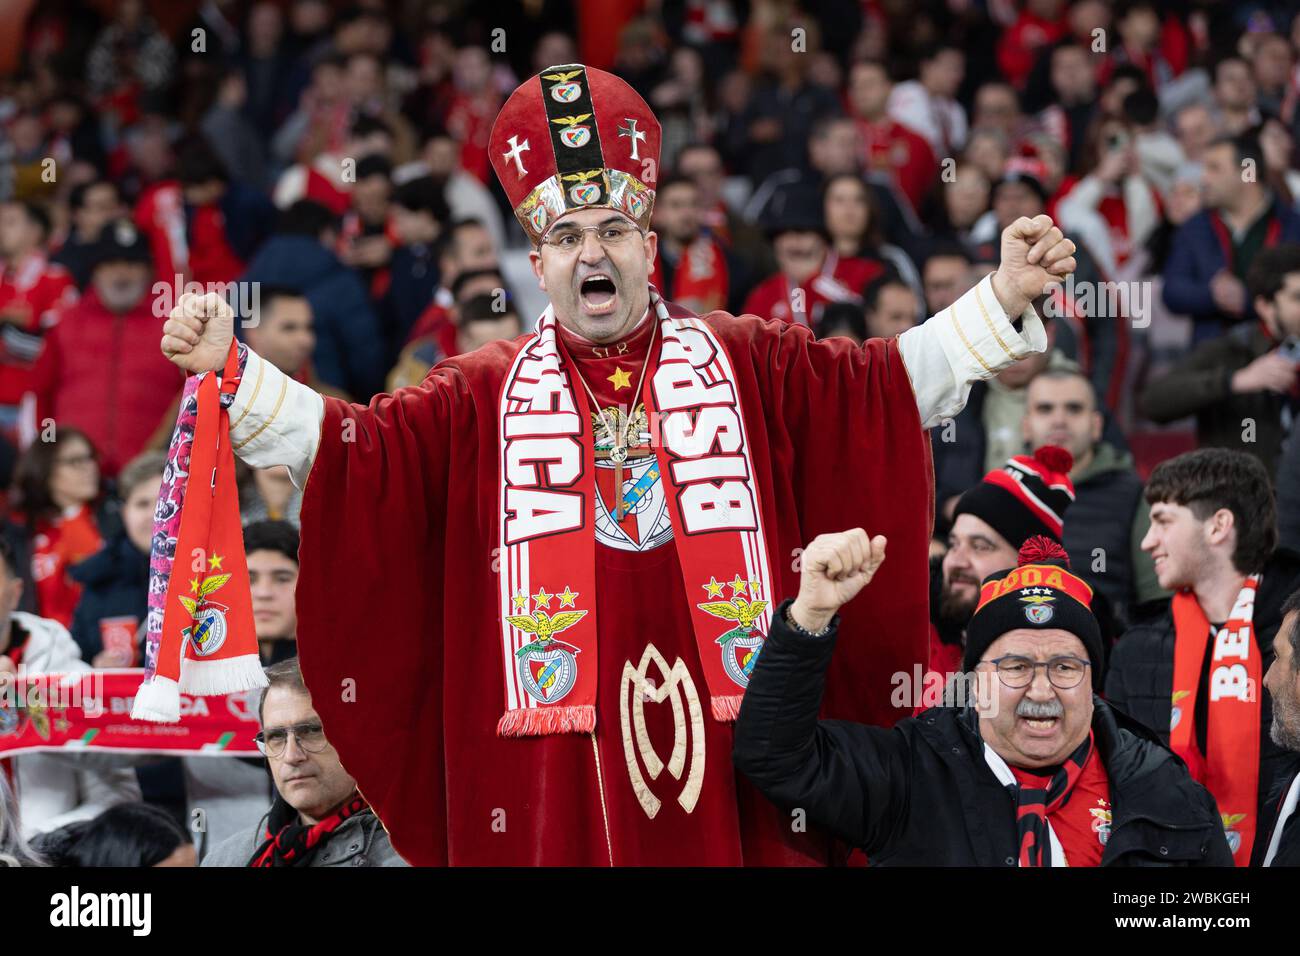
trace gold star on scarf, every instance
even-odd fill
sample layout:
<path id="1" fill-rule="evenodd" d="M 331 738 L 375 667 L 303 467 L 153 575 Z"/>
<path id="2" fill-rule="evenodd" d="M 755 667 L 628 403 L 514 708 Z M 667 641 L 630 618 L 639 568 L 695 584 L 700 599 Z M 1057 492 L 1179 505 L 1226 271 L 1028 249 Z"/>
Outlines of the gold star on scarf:
<path id="1" fill-rule="evenodd" d="M 200 579 L 197 577 L 190 581 L 190 585 L 192 593 L 198 594 L 200 590 Z"/>
<path id="2" fill-rule="evenodd" d="M 750 581 L 749 584 L 750 594 L 751 598 L 758 598 L 760 591 L 760 582 L 756 581 Z"/>
<path id="3" fill-rule="evenodd" d="M 722 598 L 724 585 L 716 581 L 716 577 L 711 576 L 710 582 L 703 586 L 706 590 L 708 597 Z"/>
<path id="4" fill-rule="evenodd" d="M 630 374 L 624 369 L 618 368 L 606 379 L 614 385 L 615 391 L 625 388 L 630 388 Z"/>
<path id="5" fill-rule="evenodd" d="M 556 596 L 560 599 L 560 608 L 569 607 L 575 607 L 575 603 L 577 596 L 579 596 L 577 592 L 572 592 L 567 584 L 565 590 Z"/>
<path id="6" fill-rule="evenodd" d="M 532 597 L 537 607 L 549 609 L 549 603 L 555 596 L 545 592 L 544 587 L 539 587 L 539 592 Z"/>
<path id="7" fill-rule="evenodd" d="M 528 597 L 525 592 L 517 595 L 513 596 L 513 604 L 515 610 L 527 611 Z"/>
<path id="8" fill-rule="evenodd" d="M 222 570 L 222 557 L 214 553 L 214 555 L 210 558 L 208 562 L 211 570 Z"/>
<path id="9" fill-rule="evenodd" d="M 745 593 L 747 589 L 747 585 L 745 581 L 740 578 L 738 573 L 729 586 L 733 589 L 733 598 L 735 594 Z"/>

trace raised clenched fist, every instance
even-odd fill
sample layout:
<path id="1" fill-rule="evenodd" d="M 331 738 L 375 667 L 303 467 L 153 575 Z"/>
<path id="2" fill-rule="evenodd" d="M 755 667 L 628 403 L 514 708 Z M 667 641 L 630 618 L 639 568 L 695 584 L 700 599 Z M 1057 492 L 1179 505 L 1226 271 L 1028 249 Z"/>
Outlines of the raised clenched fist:
<path id="1" fill-rule="evenodd" d="M 1015 320 L 1034 299 L 1043 293 L 1049 284 L 1062 281 L 1076 269 L 1075 243 L 1065 237 L 1049 216 L 1041 215 L 1032 218 L 1022 217 L 1012 222 L 1002 233 L 1000 264 L 992 279 L 994 292 L 1010 319 Z"/>
<path id="2" fill-rule="evenodd" d="M 872 579 L 885 558 L 886 539 L 882 534 L 870 539 L 861 527 L 842 532 L 819 535 L 802 551 L 800 589 L 790 611 L 791 617 L 800 626 L 809 631 L 820 631 L 841 607 L 859 593 Z"/>
<path id="3" fill-rule="evenodd" d="M 180 367 L 194 373 L 221 370 L 225 365 L 234 333 L 234 312 L 228 303 L 216 293 L 203 294 L 184 293 L 163 327 L 161 348 L 164 355 Z"/>

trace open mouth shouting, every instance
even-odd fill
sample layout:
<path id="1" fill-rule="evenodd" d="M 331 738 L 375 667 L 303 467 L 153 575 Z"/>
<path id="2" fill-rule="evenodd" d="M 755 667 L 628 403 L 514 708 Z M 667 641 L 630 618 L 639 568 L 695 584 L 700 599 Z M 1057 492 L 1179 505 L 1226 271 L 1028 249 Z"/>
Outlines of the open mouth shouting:
<path id="1" fill-rule="evenodd" d="M 603 316 L 611 314 L 617 305 L 618 294 L 616 284 L 608 274 L 603 272 L 596 272 L 583 278 L 579 285 L 579 300 L 585 314 L 592 316 Z"/>

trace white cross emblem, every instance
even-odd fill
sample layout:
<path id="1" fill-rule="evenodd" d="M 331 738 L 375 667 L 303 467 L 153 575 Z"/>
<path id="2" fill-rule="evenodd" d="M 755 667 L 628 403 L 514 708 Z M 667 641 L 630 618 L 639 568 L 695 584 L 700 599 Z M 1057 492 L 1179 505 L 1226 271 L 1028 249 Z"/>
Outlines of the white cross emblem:
<path id="1" fill-rule="evenodd" d="M 646 137 L 644 132 L 636 129 L 637 121 L 632 118 L 625 118 L 626 127 L 619 127 L 618 134 L 621 137 L 627 137 L 632 139 L 631 159 L 639 162 L 638 147 L 640 141 L 645 141 Z"/>
<path id="2" fill-rule="evenodd" d="M 526 173 L 521 157 L 522 152 L 530 150 L 529 142 L 526 138 L 522 143 L 517 142 L 518 137 L 514 135 L 508 138 L 508 143 L 511 148 L 508 152 L 502 154 L 504 158 L 507 162 L 513 160 L 516 166 L 517 174 L 519 178 L 523 178 Z"/>

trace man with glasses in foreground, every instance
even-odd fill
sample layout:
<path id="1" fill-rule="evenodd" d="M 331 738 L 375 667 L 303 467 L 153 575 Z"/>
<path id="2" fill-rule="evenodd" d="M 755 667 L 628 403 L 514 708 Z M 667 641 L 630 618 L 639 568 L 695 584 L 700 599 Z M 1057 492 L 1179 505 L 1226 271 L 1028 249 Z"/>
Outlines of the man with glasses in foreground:
<path id="1" fill-rule="evenodd" d="M 394 850 L 378 818 L 373 814 L 326 737 L 294 657 L 266 669 L 268 686 L 263 690 L 259 707 L 260 732 L 255 736 L 260 751 L 267 757 L 276 789 L 275 801 L 253 832 L 235 835 L 218 845 L 203 859 L 202 866 L 251 867 L 301 866 L 407 866 Z"/>
<path id="2" fill-rule="evenodd" d="M 1019 551 L 1019 566 L 987 577 L 967 633 L 963 670 L 974 675 L 974 702 L 932 708 L 889 729 L 818 718 L 825 673 L 834 651 L 840 608 L 870 582 L 884 560 L 886 538 L 856 530 L 817 537 L 802 555 L 802 579 L 797 598 L 780 606 L 745 697 L 735 731 L 734 761 L 773 803 L 800 811 L 863 850 L 874 865 L 1052 866 L 1233 865 L 1214 799 L 1151 733 L 1097 698 L 1103 654 L 1099 626 L 1090 609 L 1092 589 L 1070 571 L 1064 549 L 1044 537 L 1031 538 Z"/>

